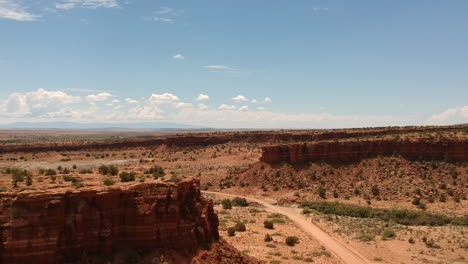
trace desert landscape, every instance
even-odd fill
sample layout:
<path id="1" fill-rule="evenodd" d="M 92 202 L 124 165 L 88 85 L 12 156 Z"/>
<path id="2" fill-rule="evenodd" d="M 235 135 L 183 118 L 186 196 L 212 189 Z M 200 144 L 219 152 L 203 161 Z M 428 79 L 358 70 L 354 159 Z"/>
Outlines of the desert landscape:
<path id="1" fill-rule="evenodd" d="M 191 1 L 151 0 L 0 0 L 0 264 L 439 264 L 468 264 L 468 0 L 405 0 L 277 0 Z"/>
<path id="2" fill-rule="evenodd" d="M 464 126 L 442 127 L 399 127 L 331 130 L 179 132 L 172 133 L 132 132 L 116 139 L 110 132 L 24 131 L 2 131 L 0 140 L 1 254 L 2 263 L 30 263 L 31 258 L 46 263 L 235 263 L 468 263 L 468 204 L 467 197 L 468 175 L 468 128 Z"/>

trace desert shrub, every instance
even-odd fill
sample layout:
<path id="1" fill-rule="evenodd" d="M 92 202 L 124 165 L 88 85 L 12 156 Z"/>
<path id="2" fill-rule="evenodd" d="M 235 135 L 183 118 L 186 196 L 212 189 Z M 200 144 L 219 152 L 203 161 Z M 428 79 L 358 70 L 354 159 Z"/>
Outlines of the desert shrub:
<path id="1" fill-rule="evenodd" d="M 32 175 L 28 173 L 27 175 L 26 173 L 26 184 L 27 186 L 31 186 L 33 182 L 32 177 Z"/>
<path id="2" fill-rule="evenodd" d="M 274 229 L 274 225 L 273 221 L 267 220 L 265 220 L 264 223 L 264 227 L 268 229 Z"/>
<path id="3" fill-rule="evenodd" d="M 264 241 L 267 242 L 271 242 L 273 239 L 271 235 L 267 234 L 266 234 L 264 238 Z"/>
<path id="4" fill-rule="evenodd" d="M 110 175 L 114 176 L 118 175 L 118 168 L 114 165 L 108 165 L 110 166 L 104 165 L 100 165 L 98 169 L 98 172 L 103 175 Z"/>
<path id="5" fill-rule="evenodd" d="M 464 217 L 452 218 L 447 216 L 432 214 L 427 212 L 398 209 L 380 209 L 355 205 L 351 205 L 334 202 L 327 202 L 306 202 L 301 204 L 302 207 L 307 207 L 319 212 L 326 214 L 330 214 L 343 216 L 347 216 L 359 218 L 371 218 L 387 222 L 393 222 L 404 225 L 414 225 L 435 226 L 439 226 L 449 224 L 468 226 L 468 217 Z"/>
<path id="6" fill-rule="evenodd" d="M 415 198 L 414 200 L 413 198 L 412 204 L 415 205 L 419 205 L 420 203 L 420 199 L 419 198 Z"/>
<path id="7" fill-rule="evenodd" d="M 249 205 L 246 199 L 238 197 L 235 197 L 232 201 L 232 205 L 235 206 L 245 207 L 249 206 Z"/>
<path id="8" fill-rule="evenodd" d="M 371 191 L 374 196 L 378 196 L 380 193 L 380 191 L 377 185 L 373 185 L 371 188 Z"/>
<path id="9" fill-rule="evenodd" d="M 103 181 L 106 186 L 110 186 L 116 183 L 115 182 L 115 181 L 109 178 L 107 178 Z"/>
<path id="10" fill-rule="evenodd" d="M 427 248 L 437 248 L 435 249 L 441 248 L 440 245 L 436 244 L 434 240 L 432 239 L 424 241 L 425 244 Z"/>
<path id="11" fill-rule="evenodd" d="M 51 175 L 50 178 L 52 181 L 52 183 L 55 183 L 57 176 L 55 175 Z"/>
<path id="12" fill-rule="evenodd" d="M 100 167 L 99 165 L 98 171 L 100 174 L 105 175 L 109 174 L 109 167 L 105 165 L 101 165 Z"/>
<path id="13" fill-rule="evenodd" d="M 5 192 L 7 190 L 5 186 L 0 186 L 0 192 Z"/>
<path id="14" fill-rule="evenodd" d="M 449 171 L 449 173 L 453 179 L 457 179 L 458 175 L 459 175 L 458 172 L 455 167 L 451 167 Z"/>
<path id="15" fill-rule="evenodd" d="M 163 168 L 158 166 L 153 166 L 146 171 L 145 170 L 145 174 L 150 174 L 156 179 L 162 177 L 164 177 L 166 174 Z"/>
<path id="16" fill-rule="evenodd" d="M 317 193 L 320 197 L 325 199 L 326 197 L 326 189 L 324 189 L 324 188 L 320 186 L 317 191 Z"/>
<path id="17" fill-rule="evenodd" d="M 121 182 L 125 182 L 134 181 L 135 179 L 136 173 L 134 172 L 121 172 L 120 175 Z"/>
<path id="18" fill-rule="evenodd" d="M 285 241 L 285 243 L 289 246 L 293 246 L 297 244 L 298 242 L 299 244 L 299 238 L 295 236 L 288 236 Z"/>
<path id="19" fill-rule="evenodd" d="M 81 169 L 79 172 L 82 174 L 92 174 L 93 173 L 92 169 Z"/>
<path id="20" fill-rule="evenodd" d="M 5 173 L 10 174 L 11 174 L 12 180 L 12 184 L 16 189 L 18 181 L 19 182 L 23 182 L 25 178 L 26 177 L 30 177 L 31 173 L 26 170 L 22 170 L 17 168 L 9 168 L 5 170 Z"/>
<path id="21" fill-rule="evenodd" d="M 312 211 L 310 208 L 306 207 L 305 207 L 304 206 L 303 211 L 302 213 L 306 215 L 313 213 L 312 212 Z"/>
<path id="22" fill-rule="evenodd" d="M 389 229 L 384 229 L 381 235 L 382 239 L 384 240 L 392 238 L 395 238 L 396 237 L 396 233 L 393 230 Z"/>
<path id="23" fill-rule="evenodd" d="M 48 169 L 45 173 L 46 176 L 57 175 L 57 172 L 56 171 L 52 169 Z"/>
<path id="24" fill-rule="evenodd" d="M 236 223 L 235 227 L 237 232 L 245 232 L 246 230 L 246 225 L 244 223 L 240 222 L 239 222 L 237 223 Z"/>
<path id="25" fill-rule="evenodd" d="M 232 207 L 232 203 L 230 199 L 225 199 L 221 200 L 221 202 L 223 209 L 228 210 L 226 209 L 231 209 Z"/>
<path id="26" fill-rule="evenodd" d="M 442 202 L 446 202 L 446 196 L 443 194 L 441 194 L 439 198 L 439 201 Z"/>
<path id="27" fill-rule="evenodd" d="M 234 227 L 229 227 L 227 230 L 228 235 L 231 236 L 235 236 L 236 228 Z"/>
<path id="28" fill-rule="evenodd" d="M 69 181 L 73 182 L 77 180 L 73 177 L 69 175 L 66 175 L 62 176 L 62 177 L 64 181 Z"/>
<path id="29" fill-rule="evenodd" d="M 109 168 L 109 174 L 113 176 L 114 176 L 118 175 L 118 171 L 119 171 L 117 166 L 113 165 L 111 165 L 107 168 Z"/>
<path id="30" fill-rule="evenodd" d="M 374 239 L 374 235 L 370 234 L 362 233 L 360 234 L 356 237 L 356 238 L 361 241 L 366 242 L 373 241 Z"/>
<path id="31" fill-rule="evenodd" d="M 178 175 L 172 174 L 170 178 L 170 181 L 176 183 L 181 181 L 182 179 L 177 176 Z"/>

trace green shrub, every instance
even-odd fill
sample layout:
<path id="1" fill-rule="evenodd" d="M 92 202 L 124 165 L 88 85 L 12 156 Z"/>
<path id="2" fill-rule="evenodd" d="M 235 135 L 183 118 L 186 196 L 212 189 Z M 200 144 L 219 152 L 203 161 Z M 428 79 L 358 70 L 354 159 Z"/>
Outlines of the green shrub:
<path id="1" fill-rule="evenodd" d="M 109 167 L 105 165 L 101 165 L 100 167 L 99 165 L 98 171 L 100 174 L 105 175 L 109 174 Z"/>
<path id="2" fill-rule="evenodd" d="M 162 177 L 164 177 L 166 174 L 163 168 L 158 166 L 153 166 L 146 171 L 145 170 L 145 174 L 150 174 L 156 179 Z"/>
<path id="3" fill-rule="evenodd" d="M 69 181 L 73 182 L 77 180 L 73 177 L 69 175 L 63 175 L 62 177 L 64 181 Z"/>
<path id="4" fill-rule="evenodd" d="M 266 233 L 264 240 L 266 242 L 271 242 L 273 239 L 271 235 L 267 234 Z"/>
<path id="5" fill-rule="evenodd" d="M 225 199 L 221 200 L 221 202 L 223 209 L 228 210 L 226 209 L 231 209 L 232 207 L 232 203 L 230 199 Z"/>
<path id="6" fill-rule="evenodd" d="M 324 189 L 324 188 L 320 186 L 317 191 L 317 193 L 320 197 L 325 199 L 326 197 L 326 189 Z"/>
<path id="7" fill-rule="evenodd" d="M 295 236 L 288 236 L 285 241 L 285 243 L 289 246 L 293 246 L 295 245 L 299 242 L 299 238 Z"/>
<path id="8" fill-rule="evenodd" d="M 394 238 L 396 237 L 396 233 L 393 230 L 389 229 L 384 229 L 381 235 L 382 239 L 385 240 L 389 239 L 390 238 Z"/>
<path id="9" fill-rule="evenodd" d="M 237 232 L 244 232 L 246 231 L 246 227 L 244 223 L 240 222 L 238 222 L 237 224 L 236 222 L 235 228 Z"/>
<path id="10" fill-rule="evenodd" d="M 304 206 L 303 211 L 302 213 L 306 215 L 313 213 L 312 212 L 312 211 L 310 208 L 306 207 L 305 207 Z"/>
<path id="11" fill-rule="evenodd" d="M 234 227 L 229 227 L 227 230 L 228 235 L 231 236 L 235 236 L 236 228 Z"/>
<path id="12" fill-rule="evenodd" d="M 273 221 L 267 220 L 265 220 L 264 223 L 264 227 L 268 229 L 274 229 L 274 225 Z"/>
<path id="13" fill-rule="evenodd" d="M 373 185 L 371 189 L 371 191 L 374 196 L 378 196 L 380 193 L 380 191 L 377 185 Z"/>
<path id="14" fill-rule="evenodd" d="M 107 178 L 104 180 L 104 184 L 107 186 L 110 186 L 116 183 L 115 182 L 115 181 L 109 178 Z"/>
<path id="15" fill-rule="evenodd" d="M 45 174 L 47 176 L 55 175 L 58 173 L 56 171 L 52 169 L 48 169 Z"/>
<path id="16" fill-rule="evenodd" d="M 249 206 L 249 205 L 246 199 L 238 197 L 235 197 L 232 201 L 232 205 L 235 206 L 245 207 Z"/>
<path id="17" fill-rule="evenodd" d="M 135 179 L 136 173 L 134 172 L 121 172 L 120 175 L 121 182 L 124 182 L 135 181 Z"/>

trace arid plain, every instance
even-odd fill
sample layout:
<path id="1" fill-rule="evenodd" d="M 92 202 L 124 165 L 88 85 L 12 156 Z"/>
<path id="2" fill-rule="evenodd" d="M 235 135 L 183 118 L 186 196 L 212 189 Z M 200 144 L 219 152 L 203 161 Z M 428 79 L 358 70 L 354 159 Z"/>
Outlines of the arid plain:
<path id="1" fill-rule="evenodd" d="M 2 263 L 24 263 L 31 258 L 73 263 L 192 263 L 468 263 L 468 126 L 452 126 L 448 127 L 404 127 L 334 130 L 258 131 L 60 131 L 4 130 L 0 132 L 0 175 Z M 346 256 L 351 253 L 356 261 Z"/>

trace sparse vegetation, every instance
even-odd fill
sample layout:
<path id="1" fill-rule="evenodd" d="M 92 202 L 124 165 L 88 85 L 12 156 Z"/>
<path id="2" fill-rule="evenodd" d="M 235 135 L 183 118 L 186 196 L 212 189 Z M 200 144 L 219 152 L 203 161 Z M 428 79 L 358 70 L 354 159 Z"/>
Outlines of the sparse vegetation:
<path id="1" fill-rule="evenodd" d="M 348 216 L 362 218 L 372 218 L 387 222 L 393 222 L 404 225 L 415 225 L 438 226 L 450 224 L 468 226 L 468 217 L 457 217 L 459 218 L 432 214 L 425 212 L 405 210 L 395 209 L 377 209 L 369 207 L 343 204 L 335 202 L 307 202 L 300 205 L 303 207 L 307 207 L 325 214 L 331 214 L 343 216 Z"/>

